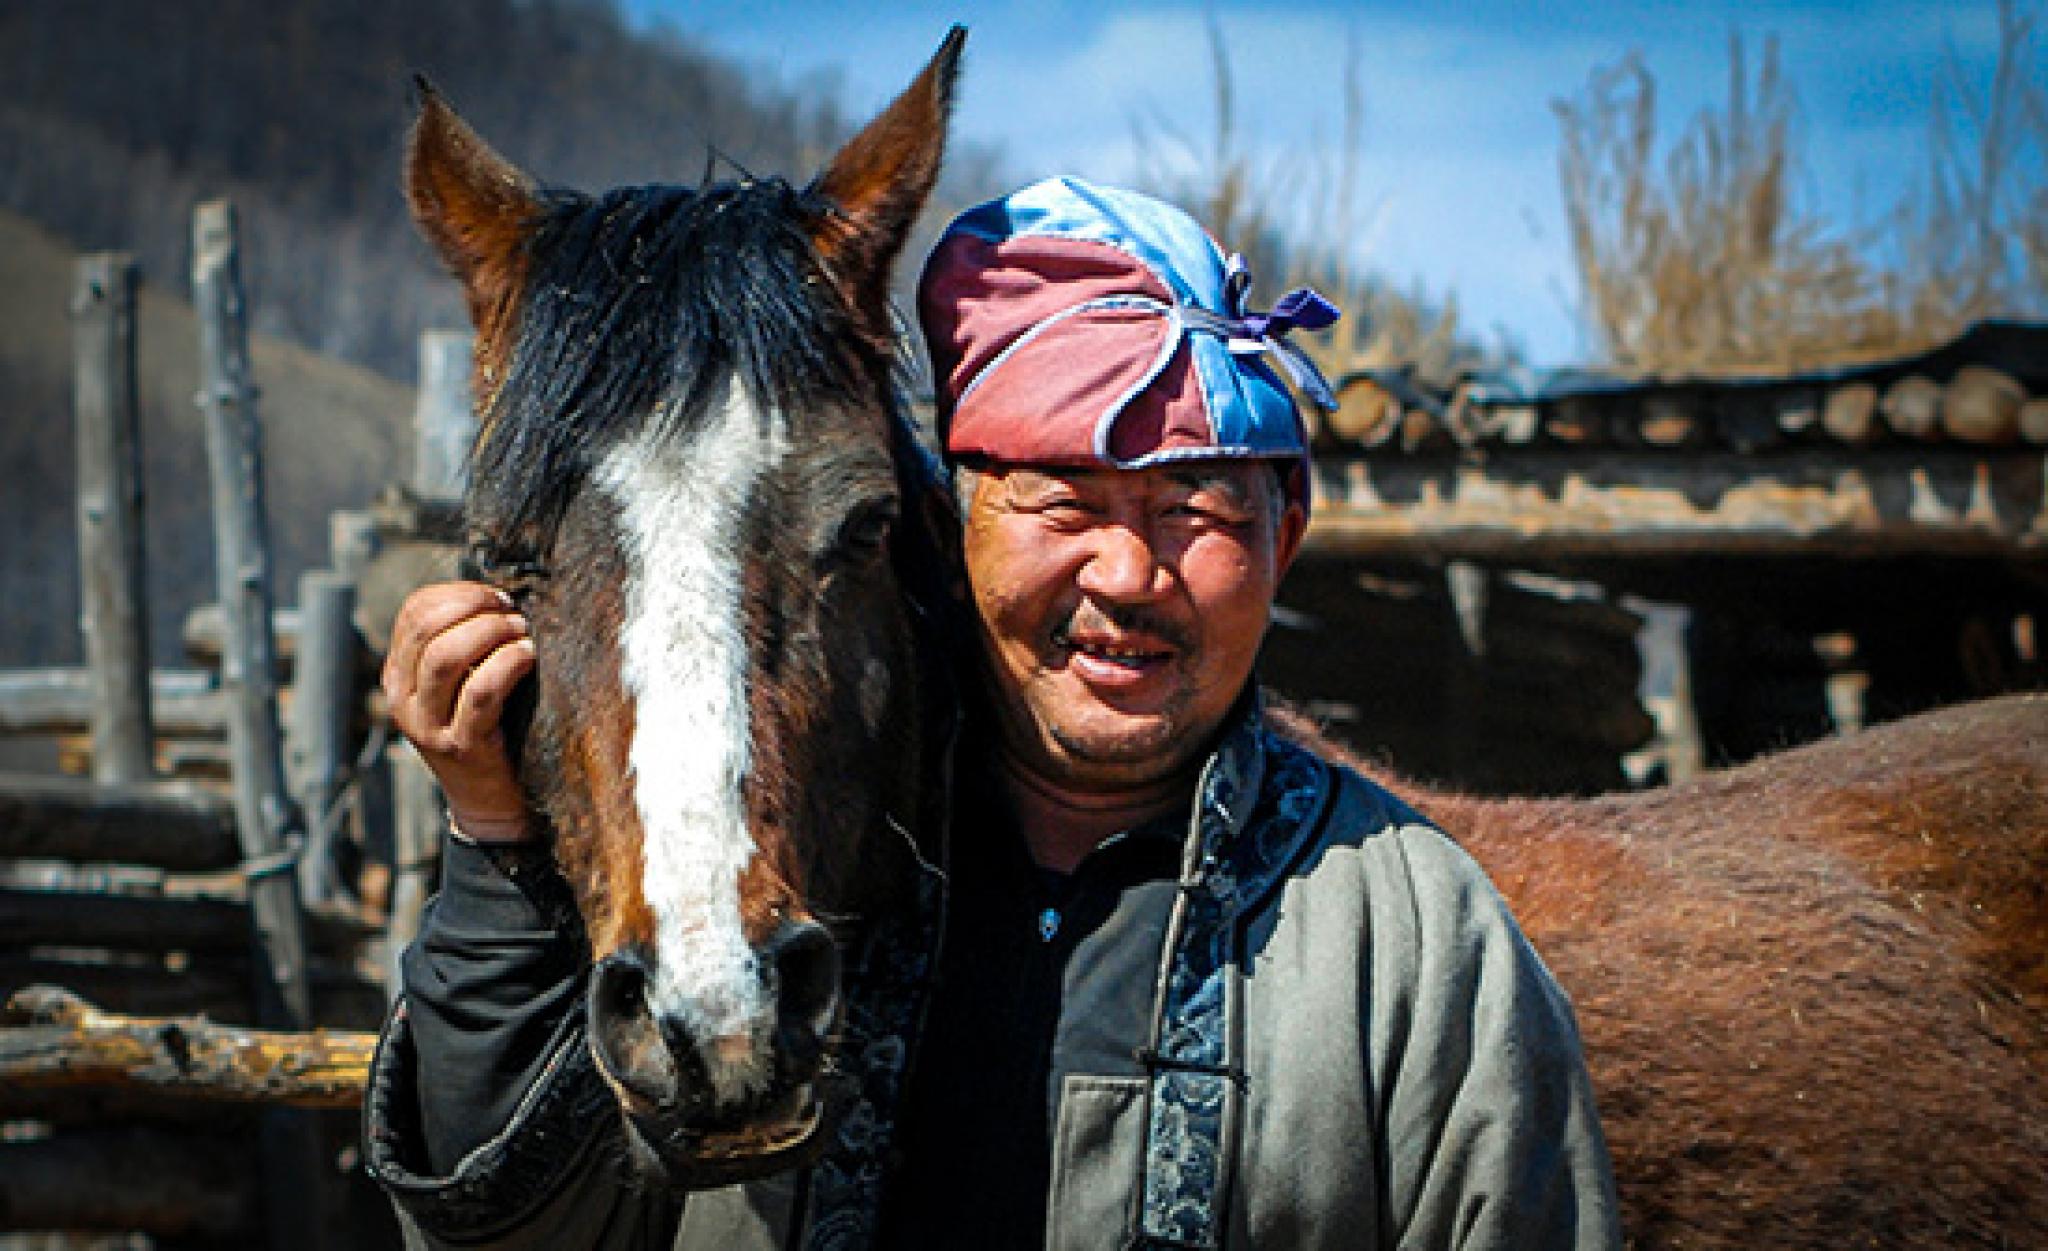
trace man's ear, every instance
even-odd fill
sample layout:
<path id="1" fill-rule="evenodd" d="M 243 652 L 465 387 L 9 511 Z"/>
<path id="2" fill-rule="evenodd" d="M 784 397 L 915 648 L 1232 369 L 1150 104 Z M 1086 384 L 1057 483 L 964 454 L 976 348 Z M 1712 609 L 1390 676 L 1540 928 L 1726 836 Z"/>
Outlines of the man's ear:
<path id="1" fill-rule="evenodd" d="M 524 285 L 528 242 L 542 212 L 531 178 L 491 149 L 455 112 L 422 75 L 414 79 L 420 108 L 407 142 L 404 169 L 404 193 L 416 225 L 463 287 L 480 342 L 494 336 L 508 303 Z"/>
<path id="2" fill-rule="evenodd" d="M 955 25 L 925 69 L 877 118 L 845 145 L 813 183 L 813 190 L 829 202 L 833 210 L 816 233 L 815 244 L 828 269 L 857 311 L 885 338 L 890 328 L 887 300 L 891 269 L 939 173 L 957 73 L 967 32 Z"/>
<path id="3" fill-rule="evenodd" d="M 1306 532 L 1308 520 L 1306 509 L 1297 501 L 1289 501 L 1279 519 L 1275 542 L 1276 565 L 1275 569 L 1276 581 L 1287 572 L 1300 550 Z"/>

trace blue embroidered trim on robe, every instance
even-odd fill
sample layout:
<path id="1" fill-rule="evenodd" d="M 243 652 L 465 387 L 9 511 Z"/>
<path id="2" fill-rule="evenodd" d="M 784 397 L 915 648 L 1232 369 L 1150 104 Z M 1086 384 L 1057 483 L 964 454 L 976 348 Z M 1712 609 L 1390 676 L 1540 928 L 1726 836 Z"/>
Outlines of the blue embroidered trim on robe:
<path id="1" fill-rule="evenodd" d="M 1221 1245 L 1244 1090 L 1238 918 L 1271 891 L 1317 823 L 1330 787 L 1327 766 L 1310 752 L 1272 734 L 1254 714 L 1222 746 L 1202 779 L 1195 837 L 1191 838 L 1168 940 L 1152 1046 L 1142 1055 L 1151 1072 L 1147 1104 L 1147 1132 L 1133 1245 L 1214 1249 Z"/>

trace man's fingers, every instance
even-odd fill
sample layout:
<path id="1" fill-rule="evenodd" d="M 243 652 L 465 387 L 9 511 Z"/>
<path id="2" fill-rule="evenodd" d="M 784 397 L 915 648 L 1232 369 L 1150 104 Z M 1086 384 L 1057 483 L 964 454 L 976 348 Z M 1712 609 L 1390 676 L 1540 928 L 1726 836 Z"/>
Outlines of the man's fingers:
<path id="1" fill-rule="evenodd" d="M 535 651 L 531 638 L 522 637 L 495 649 L 473 669 L 461 687 L 450 721 L 451 738 L 458 750 L 466 751 L 488 740 L 499 731 L 502 712 L 508 699 L 521 680 L 533 671 Z"/>
<path id="2" fill-rule="evenodd" d="M 498 650 L 528 638 L 525 620 L 513 612 L 491 611 L 458 619 L 427 641 L 413 670 L 413 693 L 407 702 L 428 727 L 446 727 L 452 724 L 459 700 L 476 670 Z"/>
<path id="3" fill-rule="evenodd" d="M 452 582 L 429 585 L 413 592 L 404 602 L 394 622 L 383 678 L 386 693 L 394 704 L 410 698 L 415 691 L 421 657 L 430 644 L 457 623 L 481 614 L 512 612 L 511 598 L 491 586 L 474 582 Z"/>

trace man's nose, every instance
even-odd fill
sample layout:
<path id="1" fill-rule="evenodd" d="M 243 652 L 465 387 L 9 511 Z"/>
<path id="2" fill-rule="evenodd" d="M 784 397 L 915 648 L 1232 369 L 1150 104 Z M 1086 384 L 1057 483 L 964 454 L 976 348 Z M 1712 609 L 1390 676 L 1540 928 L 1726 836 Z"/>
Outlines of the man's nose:
<path id="1" fill-rule="evenodd" d="M 1077 580 L 1080 589 L 1089 594 L 1115 600 L 1149 600 L 1161 596 L 1170 584 L 1171 573 L 1160 560 L 1153 544 L 1147 536 L 1133 527 L 1109 524 L 1098 529 L 1093 549 Z"/>

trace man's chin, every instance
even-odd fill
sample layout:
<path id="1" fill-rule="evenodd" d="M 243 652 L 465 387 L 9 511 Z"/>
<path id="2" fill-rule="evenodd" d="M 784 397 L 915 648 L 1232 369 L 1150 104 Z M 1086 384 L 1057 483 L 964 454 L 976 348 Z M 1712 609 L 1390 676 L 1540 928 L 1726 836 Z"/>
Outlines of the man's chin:
<path id="1" fill-rule="evenodd" d="M 1178 768 L 1183 757 L 1192 754 L 1187 741 L 1190 736 L 1176 718 L 1162 714 L 1143 716 L 1125 714 L 1112 718 L 1099 717 L 1077 722 L 1072 721 L 1050 726 L 1050 735 L 1061 756 L 1075 768 L 1092 772 L 1137 770 L 1144 773 L 1170 772 Z"/>

